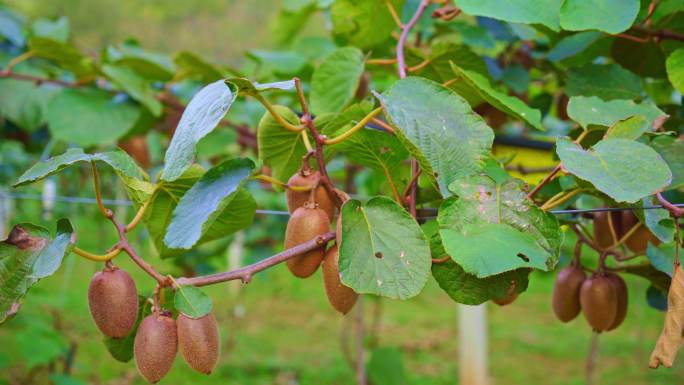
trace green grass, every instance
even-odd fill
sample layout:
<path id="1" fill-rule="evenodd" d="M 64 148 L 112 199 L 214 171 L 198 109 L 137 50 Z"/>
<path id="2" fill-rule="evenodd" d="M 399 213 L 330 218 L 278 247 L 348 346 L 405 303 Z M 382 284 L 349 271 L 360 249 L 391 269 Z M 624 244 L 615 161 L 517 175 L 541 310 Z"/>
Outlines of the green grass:
<path id="1" fill-rule="evenodd" d="M 354 384 L 354 373 L 345 360 L 341 347 L 343 330 L 351 331 L 353 316 L 341 317 L 327 304 L 319 272 L 307 280 L 293 279 L 283 265 L 259 274 L 246 286 L 233 282 L 210 287 L 205 290 L 214 300 L 215 312 L 221 328 L 222 346 L 221 360 L 215 372 L 209 377 L 192 372 L 179 356 L 172 370 L 160 384 L 291 384 L 314 385 Z M 0 328 L 0 384 L 27 375 L 29 364 L 72 342 L 78 344 L 72 375 L 86 383 L 99 384 L 144 384 L 137 374 L 134 363 L 119 363 L 110 358 L 89 315 L 86 296 L 89 279 L 100 266 L 72 255 L 68 257 L 56 275 L 40 282 L 29 294 L 19 315 Z M 488 304 L 489 332 L 489 364 L 493 384 L 543 384 L 548 385 L 583 384 L 585 360 L 591 336 L 590 330 L 581 316 L 569 324 L 562 324 L 554 318 L 549 306 L 554 275 L 535 273 L 526 292 L 514 304 L 504 307 Z M 382 316 L 377 337 L 379 346 L 396 346 L 402 353 L 408 384 L 432 385 L 457 383 L 458 373 L 457 307 L 431 280 L 419 296 L 409 301 L 381 301 Z M 597 383 L 602 385 L 659 384 L 680 384 L 684 371 L 681 358 L 674 368 L 652 371 L 647 368 L 648 357 L 661 329 L 663 314 L 647 307 L 645 300 L 646 282 L 627 276 L 630 289 L 630 304 L 627 319 L 619 329 L 601 336 L 597 370 Z M 111 229 L 92 213 L 75 218 L 74 223 L 79 232 L 79 244 L 90 250 L 102 250 L 114 241 Z M 124 257 L 115 262 L 133 274 L 142 293 L 150 292 L 154 283 Z M 373 298 L 366 298 L 364 303 L 369 328 L 375 307 Z M 173 271 L 170 262 L 149 258 L 164 271 Z M 48 383 L 38 370 L 32 383 Z M 56 341 L 48 331 L 56 327 L 61 331 Z M 35 212 L 20 212 L 20 219 L 36 216 Z"/>

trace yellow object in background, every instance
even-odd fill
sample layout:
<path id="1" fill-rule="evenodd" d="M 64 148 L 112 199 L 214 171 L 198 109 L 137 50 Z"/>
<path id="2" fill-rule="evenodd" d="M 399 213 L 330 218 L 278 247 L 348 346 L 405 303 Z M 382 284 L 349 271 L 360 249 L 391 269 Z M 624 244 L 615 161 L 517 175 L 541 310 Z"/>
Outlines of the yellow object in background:
<path id="1" fill-rule="evenodd" d="M 530 184 L 536 184 L 548 174 L 550 170 L 558 164 L 558 160 L 554 158 L 554 154 L 552 150 L 539 149 L 500 144 L 493 145 L 493 153 L 498 160 L 513 159 L 506 164 L 507 171 L 513 176 L 521 179 Z M 523 173 L 517 170 L 524 170 L 529 172 Z"/>

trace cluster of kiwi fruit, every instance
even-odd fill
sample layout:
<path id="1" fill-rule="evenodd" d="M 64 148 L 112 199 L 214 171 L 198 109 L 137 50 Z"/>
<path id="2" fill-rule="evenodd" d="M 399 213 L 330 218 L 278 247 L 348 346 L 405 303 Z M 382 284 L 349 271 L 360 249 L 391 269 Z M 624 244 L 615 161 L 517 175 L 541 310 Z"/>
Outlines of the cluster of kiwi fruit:
<path id="1" fill-rule="evenodd" d="M 209 375 L 218 361 L 220 346 L 218 325 L 212 312 L 199 318 L 192 318 L 180 312 L 175 321 L 170 312 L 155 307 L 152 313 L 143 319 L 138 327 L 134 342 L 134 355 L 137 367 L 140 373 L 148 382 L 155 383 L 162 379 L 171 368 L 179 348 L 185 360 L 192 369 Z M 90 283 L 88 293 L 89 308 L 96 325 L 104 335 L 114 338 L 124 338 L 134 331 L 138 315 L 138 295 L 135 283 L 128 273 L 109 264 L 104 270 L 95 274 Z"/>
<path id="2" fill-rule="evenodd" d="M 286 199 L 288 210 L 291 214 L 287 225 L 284 242 L 286 250 L 329 232 L 336 213 L 336 206 L 325 187 L 320 184 L 320 172 L 304 167 L 288 180 L 288 188 L 286 192 Z M 338 263 L 339 259 L 338 247 L 341 241 L 341 216 L 337 216 L 336 243 L 327 250 L 323 248 L 315 249 L 290 259 L 286 262 L 288 269 L 295 277 L 305 278 L 314 274 L 320 265 L 322 265 L 324 285 L 327 297 L 332 307 L 344 315 L 353 307 L 359 295 L 341 282 Z"/>
<path id="3" fill-rule="evenodd" d="M 593 229 L 596 245 L 603 250 L 610 249 L 614 243 L 613 234 L 615 235 L 615 240 L 618 240 L 628 233 L 632 227 L 638 224 L 639 220 L 631 210 L 626 211 L 600 212 L 593 213 Z M 649 242 L 655 245 L 660 244 L 660 241 L 642 224 L 625 240 L 624 245 L 631 251 L 637 255 L 643 255 L 646 251 Z"/>

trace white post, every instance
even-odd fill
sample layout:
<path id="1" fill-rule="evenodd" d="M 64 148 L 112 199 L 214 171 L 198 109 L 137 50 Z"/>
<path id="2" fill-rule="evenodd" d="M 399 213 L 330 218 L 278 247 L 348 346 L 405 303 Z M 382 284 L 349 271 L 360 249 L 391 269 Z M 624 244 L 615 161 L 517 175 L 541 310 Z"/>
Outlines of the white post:
<path id="1" fill-rule="evenodd" d="M 42 195 L 42 214 L 43 220 L 50 221 L 52 218 L 56 200 L 57 184 L 54 178 L 48 178 L 44 180 L 41 197 Z"/>
<path id="2" fill-rule="evenodd" d="M 459 304 L 458 308 L 459 328 L 459 385 L 485 385 L 489 384 L 489 380 L 487 368 L 487 329 L 486 304 L 482 304 L 477 306 L 472 306 Z"/>
<path id="3" fill-rule="evenodd" d="M 243 254 L 245 239 L 245 235 L 244 231 L 240 231 L 235 234 L 234 239 L 229 246 L 227 250 L 228 258 L 228 266 L 229 270 L 240 268 L 243 264 Z M 231 295 L 234 302 L 233 315 L 238 318 L 242 318 L 245 314 L 246 310 L 244 306 L 239 302 L 239 294 L 242 289 L 243 284 L 239 279 L 231 282 L 228 282 Z"/>

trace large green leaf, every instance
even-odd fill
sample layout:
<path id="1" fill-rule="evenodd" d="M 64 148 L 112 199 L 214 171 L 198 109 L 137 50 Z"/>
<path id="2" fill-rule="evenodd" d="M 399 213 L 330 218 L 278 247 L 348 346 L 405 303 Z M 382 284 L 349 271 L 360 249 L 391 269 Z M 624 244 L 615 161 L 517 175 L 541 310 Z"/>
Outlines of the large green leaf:
<path id="1" fill-rule="evenodd" d="M 372 47 L 387 40 L 390 36 L 392 31 L 397 27 L 387 7 L 387 0 L 338 0 L 333 3 L 330 12 L 333 26 L 332 31 L 336 37 L 346 40 L 349 44 L 363 49 Z M 404 2 L 397 0 L 389 0 L 397 10 L 402 9 L 396 6 Z"/>
<path id="2" fill-rule="evenodd" d="M 456 302 L 471 305 L 477 305 L 492 299 L 505 297 L 509 292 L 511 285 L 515 284 L 515 291 L 520 293 L 526 290 L 528 285 L 528 277 L 531 269 L 523 268 L 484 278 L 479 278 L 472 274 L 467 273 L 464 269 L 451 259 L 445 262 L 432 264 L 432 273 L 439 286 Z M 439 234 L 435 233 L 430 240 L 432 258 L 441 258 L 447 255 L 445 251 Z"/>
<path id="3" fill-rule="evenodd" d="M 675 258 L 675 242 L 669 242 L 671 243 L 666 243 L 655 246 L 649 242 L 646 254 L 652 266 L 657 270 L 666 274 L 670 277 L 673 275 Z M 679 254 L 684 253 L 684 248 L 680 247 Z"/>
<path id="4" fill-rule="evenodd" d="M 465 12 L 465 13 L 478 16 L 483 16 L 515 23 L 534 24 L 541 24 L 555 31 L 559 30 L 559 11 L 561 6 L 562 0 L 540 0 L 536 1 L 522 0 L 508 0 L 504 1 L 496 0 L 456 0 L 455 4 Z"/>
<path id="5" fill-rule="evenodd" d="M 63 16 L 58 19 L 54 20 L 43 18 L 38 19 L 34 21 L 31 27 L 31 31 L 33 36 L 47 37 L 60 42 L 67 42 L 69 37 L 70 27 L 68 17 Z"/>
<path id="6" fill-rule="evenodd" d="M 467 272 L 481 278 L 521 268 L 536 268 L 544 270 L 552 270 L 557 263 L 563 238 L 558 222 L 554 216 L 541 210 L 528 198 L 522 188 L 523 181 L 511 178 L 502 180 L 498 183 L 488 176 L 478 175 L 454 181 L 449 188 L 459 197 L 446 200 L 439 209 L 438 220 L 445 252 Z"/>
<path id="7" fill-rule="evenodd" d="M 595 96 L 604 100 L 619 99 L 632 99 L 639 98 L 644 91 L 641 79 L 636 75 L 615 64 L 595 64 L 591 63 L 578 67 L 574 67 L 569 70 L 565 91 L 568 96 Z"/>
<path id="8" fill-rule="evenodd" d="M 128 93 L 131 97 L 146 107 L 153 115 L 159 117 L 162 113 L 163 107 L 160 101 L 158 101 L 152 88 L 152 81 L 141 76 L 128 67 L 111 65 L 104 65 L 102 68 L 103 73 L 114 83 L 124 91 Z"/>
<path id="9" fill-rule="evenodd" d="M 193 165 L 174 181 L 160 181 L 154 191 L 150 205 L 145 214 L 144 221 L 157 250 L 162 258 L 175 257 L 188 251 L 183 249 L 173 249 L 166 246 L 164 240 L 175 209 L 185 193 L 202 177 L 204 171 L 199 165 Z M 196 243 L 197 245 L 224 237 L 237 229 L 249 226 L 252 222 L 256 207 L 256 203 L 250 193 L 241 187 L 227 205 L 218 213 L 211 215 L 211 225 L 207 228 L 202 228 L 202 236 Z"/>
<path id="10" fill-rule="evenodd" d="M 367 364 L 368 379 L 375 385 L 404 385 L 407 381 L 407 375 L 401 350 L 395 347 L 376 347 L 371 353 L 370 359 Z"/>
<path id="11" fill-rule="evenodd" d="M 473 174 L 482 169 L 484 159 L 489 152 L 493 141 L 493 132 L 479 115 L 473 112 L 467 102 L 452 91 L 435 82 L 423 78 L 409 77 L 398 81 L 382 94 L 378 96 L 382 103 L 387 118 L 394 127 L 399 138 L 418 161 L 424 173 L 436 179 L 443 195 L 448 195 L 447 186 L 458 177 Z"/>
<path id="12" fill-rule="evenodd" d="M 657 192 L 671 183 L 672 175 L 666 163 L 655 150 L 644 144 L 630 140 L 622 139 L 604 139 L 597 143 L 589 150 L 585 150 L 567 138 L 559 138 L 557 142 L 557 153 L 560 158 L 564 169 L 581 179 L 589 181 L 598 189 L 618 202 L 627 202 L 632 203 Z"/>
<path id="13" fill-rule="evenodd" d="M 521 100 L 496 89 L 485 75 L 477 72 L 463 69 L 452 63 L 452 68 L 455 74 L 473 87 L 478 90 L 482 98 L 501 111 L 515 118 L 522 120 L 538 130 L 545 130 L 541 123 L 541 112 L 528 106 Z"/>
<path id="14" fill-rule="evenodd" d="M 684 186 L 684 140 L 677 140 L 676 138 L 669 136 L 659 136 L 654 138 L 650 144 L 667 163 L 672 173 L 673 179 L 672 177 L 671 188 L 678 188 Z"/>
<path id="15" fill-rule="evenodd" d="M 366 128 L 358 131 L 343 141 L 330 147 L 345 154 L 349 162 L 366 166 L 382 172 L 387 178 L 391 178 L 396 186 L 399 181 L 398 175 L 401 169 L 406 167 L 402 161 L 408 158 L 408 153 L 396 136 L 380 130 L 370 128 Z M 367 102 L 352 105 L 334 117 L 327 123 L 321 127 L 321 131 L 329 137 L 335 137 L 347 131 L 358 121 L 362 119 L 372 110 L 372 104 Z"/>
<path id="16" fill-rule="evenodd" d="M 312 75 L 310 99 L 311 109 L 314 114 L 320 114 L 328 112 L 338 112 L 346 106 L 353 98 L 358 87 L 361 76 L 364 70 L 364 57 L 362 52 L 358 48 L 352 47 L 343 47 L 336 50 L 326 57 L 316 69 Z"/>
<path id="17" fill-rule="evenodd" d="M 120 175 L 136 179 L 147 180 L 148 178 L 145 173 L 126 152 L 120 149 L 108 152 L 91 154 L 85 154 L 81 148 L 73 148 L 68 150 L 63 154 L 38 162 L 23 174 L 12 187 L 17 187 L 35 182 L 55 173 L 59 172 L 65 168 L 75 163 L 82 162 L 101 161 L 109 165 Z"/>
<path id="18" fill-rule="evenodd" d="M 666 61 L 666 65 L 667 75 L 670 82 L 680 93 L 684 94 L 684 48 L 679 48 L 673 52 L 669 55 Z"/>
<path id="19" fill-rule="evenodd" d="M 203 83 L 210 83 L 218 80 L 224 78 L 222 70 L 207 61 L 203 58 L 191 52 L 185 51 L 181 51 L 175 54 L 174 59 L 175 63 L 183 73 L 185 76 L 192 77 L 198 77 Z"/>
<path id="20" fill-rule="evenodd" d="M 605 101 L 597 97 L 591 97 L 578 96 L 570 98 L 567 109 L 568 115 L 586 129 L 590 125 L 611 126 L 620 120 L 623 120 L 631 116 L 642 115 L 648 119 L 649 126 L 653 126 L 654 121 L 660 117 L 666 116 L 666 114 L 653 104 L 648 102 L 638 104 L 631 100 L 617 100 Z"/>
<path id="21" fill-rule="evenodd" d="M 573 57 L 583 52 L 599 40 L 604 35 L 597 31 L 587 31 L 570 35 L 560 39 L 552 49 L 548 52 L 546 56 L 550 61 L 557 62 Z"/>
<path id="22" fill-rule="evenodd" d="M 428 242 L 422 230 L 413 217 L 393 200 L 385 197 L 375 197 L 368 201 L 365 205 L 356 200 L 349 200 L 342 206 L 342 240 L 339 251 L 339 268 L 342 282 L 358 293 L 368 293 L 396 299 L 406 299 L 417 295 L 425 284 L 429 275 L 431 260 Z"/>
<path id="23" fill-rule="evenodd" d="M 640 0 L 595 0 L 591 1 L 579 0 L 565 0 L 562 5 L 560 11 L 560 24 L 563 29 L 568 30 L 600 30 L 612 34 L 616 34 L 624 31 L 631 27 L 636 18 L 640 8 Z"/>
<path id="24" fill-rule="evenodd" d="M 666 69 L 666 58 L 663 48 L 660 43 L 650 40 L 646 42 L 627 40 L 629 39 L 615 39 L 612 45 L 610 54 L 615 62 L 634 73 L 643 77 L 665 78 L 667 74 Z"/>
<path id="25" fill-rule="evenodd" d="M 199 141 L 216 127 L 223 118 L 237 96 L 237 90 L 231 85 L 220 80 L 206 86 L 196 93 L 185 109 L 177 127 L 169 147 L 166 151 L 161 179 L 167 181 L 172 181 L 180 177 L 183 173 L 193 162 L 196 150 L 196 146 Z"/>
<path id="26" fill-rule="evenodd" d="M 218 217 L 239 193 L 239 189 L 254 167 L 254 163 L 250 159 L 239 158 L 225 161 L 207 171 L 182 197 L 174 211 L 171 222 L 168 226 L 164 241 L 168 248 L 190 249 L 214 223 Z M 254 215 L 254 211 L 242 211 L 231 213 L 231 223 L 241 226 L 233 228 L 222 227 L 226 236 L 245 227 L 241 225 L 249 224 Z M 248 217 L 248 221 L 235 218 L 234 213 Z"/>
<path id="27" fill-rule="evenodd" d="M 174 305 L 177 310 L 187 316 L 193 318 L 200 318 L 211 312 L 212 306 L 211 298 L 198 288 L 193 286 L 184 285 L 177 288 L 174 297 Z"/>
<path id="28" fill-rule="evenodd" d="M 106 91 L 95 89 L 63 89 L 48 102 L 46 118 L 50 131 L 54 137 L 68 143 L 74 143 L 83 147 L 105 144 L 113 144 L 134 127 L 140 115 L 140 109 L 132 103 L 118 100 Z"/>
<path id="29" fill-rule="evenodd" d="M 302 158 L 307 152 L 302 139 L 301 133 L 289 131 L 283 127 L 274 119 L 270 113 L 266 112 L 263 116 L 259 123 L 257 135 L 259 157 L 262 162 L 271 168 L 272 176 L 277 179 L 286 182 L 300 167 L 302 162 Z M 274 106 L 275 111 L 287 121 L 293 124 L 299 124 L 299 118 L 293 111 L 286 107 L 282 106 Z"/>
<path id="30" fill-rule="evenodd" d="M 38 85 L 23 80 L 11 79 L 0 79 L 0 115 L 25 130 L 31 132 L 36 130 L 46 123 L 45 116 L 48 102 L 60 89 L 49 84 Z M 39 76 L 44 75 L 41 71 L 36 71 L 29 69 L 18 69 L 16 66 L 13 71 L 21 73 L 26 73 Z M 17 66 L 21 68 L 26 66 Z"/>
<path id="31" fill-rule="evenodd" d="M 57 224 L 57 230 L 54 238 L 51 237 L 49 231 L 44 228 L 28 223 L 19 224 L 14 227 L 5 241 L 0 242 L 0 324 L 17 313 L 23 298 L 31 287 L 42 278 L 52 275 L 59 267 L 63 259 L 72 249 L 75 241 L 73 230 L 69 221 L 65 219 L 60 219 Z"/>
<path id="32" fill-rule="evenodd" d="M 637 115 L 617 122 L 609 128 L 603 138 L 615 138 L 635 140 L 643 134 L 652 130 L 648 120 L 643 115 Z"/>
<path id="33" fill-rule="evenodd" d="M 127 43 L 118 48 L 109 46 L 106 52 L 106 58 L 108 62 L 129 67 L 142 76 L 146 78 L 163 81 L 167 81 L 172 79 L 176 71 L 175 66 L 171 58 L 163 54 L 148 51 L 142 48 L 135 43 Z"/>

